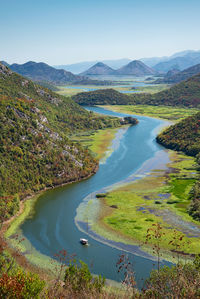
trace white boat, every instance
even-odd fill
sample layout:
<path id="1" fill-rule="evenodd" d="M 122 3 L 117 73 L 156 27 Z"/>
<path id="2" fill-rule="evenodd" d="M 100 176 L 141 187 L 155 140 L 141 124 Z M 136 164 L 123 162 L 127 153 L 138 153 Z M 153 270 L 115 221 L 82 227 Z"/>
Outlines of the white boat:
<path id="1" fill-rule="evenodd" d="M 83 245 L 88 245 L 88 240 L 83 238 L 80 238 L 80 243 Z"/>

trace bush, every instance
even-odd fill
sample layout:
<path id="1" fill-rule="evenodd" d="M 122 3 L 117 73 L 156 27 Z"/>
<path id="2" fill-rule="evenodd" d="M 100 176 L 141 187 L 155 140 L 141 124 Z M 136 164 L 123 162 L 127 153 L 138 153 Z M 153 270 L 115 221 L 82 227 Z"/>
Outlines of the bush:
<path id="1" fill-rule="evenodd" d="M 94 278 L 90 272 L 88 266 L 84 262 L 80 261 L 80 266 L 75 263 L 71 263 L 67 269 L 66 268 L 65 277 L 65 282 L 66 288 L 69 284 L 70 285 L 74 292 L 89 291 L 87 290 L 93 291 L 97 291 L 100 293 L 105 283 L 105 278 L 100 275 L 99 276 Z"/>
<path id="2" fill-rule="evenodd" d="M 43 289 L 45 284 L 45 282 L 40 280 L 38 276 L 34 274 L 30 273 L 25 273 L 21 271 L 18 271 L 17 274 L 13 275 L 8 275 L 8 273 L 3 273 L 0 278 L 0 298 L 13 299 L 18 299 L 39 298 L 39 295 Z"/>

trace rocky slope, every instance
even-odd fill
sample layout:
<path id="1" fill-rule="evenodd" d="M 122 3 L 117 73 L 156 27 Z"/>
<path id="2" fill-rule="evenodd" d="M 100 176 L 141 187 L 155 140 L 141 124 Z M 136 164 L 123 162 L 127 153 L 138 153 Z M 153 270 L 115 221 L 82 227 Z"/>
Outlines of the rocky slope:
<path id="1" fill-rule="evenodd" d="M 4 65 L 0 64 L 0 128 L 1 132 L 0 139 L 0 192 L 1 206 L 6 204 L 8 216 L 14 214 L 19 204 L 19 199 L 42 189 L 81 179 L 90 175 L 95 172 L 98 164 L 86 149 L 82 148 L 78 143 L 74 144 L 70 139 L 70 135 L 82 131 L 94 130 L 99 128 L 116 126 L 120 124 L 118 119 L 94 116 L 94 114 L 86 111 L 69 98 L 60 96 L 49 90 L 36 84 L 29 80 L 15 73 Z"/>

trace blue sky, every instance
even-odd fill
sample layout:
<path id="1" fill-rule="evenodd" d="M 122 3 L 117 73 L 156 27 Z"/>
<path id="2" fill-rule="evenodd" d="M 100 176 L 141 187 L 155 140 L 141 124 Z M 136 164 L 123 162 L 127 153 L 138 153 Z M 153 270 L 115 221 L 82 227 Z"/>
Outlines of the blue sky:
<path id="1" fill-rule="evenodd" d="M 21 63 L 31 60 L 36 61 L 43 61 L 52 65 L 59 64 L 67 64 L 82 61 L 125 58 L 136 59 L 144 57 L 161 56 L 170 55 L 176 52 L 189 49 L 200 50 L 200 20 L 199 16 L 200 8 L 200 0 L 194 0 L 106 0 L 70 0 L 0 0 L 0 60 L 5 60 L 10 63 L 16 62 Z"/>

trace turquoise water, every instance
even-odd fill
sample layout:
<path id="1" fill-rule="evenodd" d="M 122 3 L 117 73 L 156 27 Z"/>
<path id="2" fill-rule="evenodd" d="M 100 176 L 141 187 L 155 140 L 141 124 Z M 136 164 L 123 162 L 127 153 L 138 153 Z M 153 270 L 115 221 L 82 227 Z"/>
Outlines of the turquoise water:
<path id="1" fill-rule="evenodd" d="M 115 140 L 112 154 L 107 159 L 104 163 L 101 163 L 98 171 L 94 176 L 84 181 L 45 192 L 36 203 L 35 212 L 32 218 L 25 221 L 21 228 L 24 235 L 38 251 L 45 255 L 52 256 L 60 250 L 65 249 L 70 254 L 76 254 L 77 258 L 82 260 L 88 264 L 92 272 L 96 274 L 101 274 L 110 279 L 120 281 L 121 277 L 117 272 L 115 266 L 120 254 L 124 252 L 124 250 L 129 252 L 130 260 L 133 261 L 137 281 L 140 287 L 144 280 L 149 274 L 155 263 L 149 255 L 144 253 L 136 246 L 128 247 L 123 244 L 110 241 L 100 237 L 89 231 L 89 236 L 80 231 L 75 220 L 77 210 L 84 198 L 88 196 L 92 193 L 127 179 L 131 180 L 135 173 L 142 173 L 158 166 L 158 161 L 155 159 L 156 155 L 162 157 L 164 165 L 168 158 L 167 154 L 160 145 L 155 142 L 156 131 L 167 122 L 147 117 L 137 116 L 139 120 L 139 125 L 130 127 L 122 132 Z M 100 113 L 121 117 L 126 115 L 109 111 L 102 108 L 92 107 L 87 109 Z M 89 241 L 90 246 L 86 247 L 80 245 L 79 240 L 82 237 L 86 237 Z M 79 223 L 83 230 L 83 224 Z"/>

